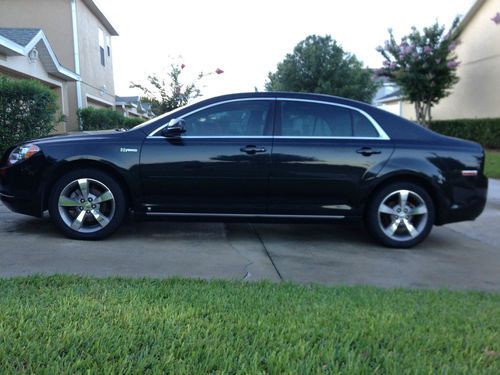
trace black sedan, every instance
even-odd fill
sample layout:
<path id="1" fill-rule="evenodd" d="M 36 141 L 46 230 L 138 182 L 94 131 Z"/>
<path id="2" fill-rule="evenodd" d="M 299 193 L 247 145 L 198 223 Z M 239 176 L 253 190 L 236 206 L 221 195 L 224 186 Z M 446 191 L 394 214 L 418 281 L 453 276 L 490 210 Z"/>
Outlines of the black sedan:
<path id="1" fill-rule="evenodd" d="M 479 144 L 440 135 L 399 117 L 366 104 L 332 96 L 292 93 L 249 93 L 228 95 L 210 99 L 173 111 L 127 131 L 111 131 L 52 137 L 34 140 L 9 149 L 0 161 L 0 196 L 5 205 L 13 211 L 39 217 L 47 210 L 55 224 L 65 235 L 77 239 L 100 239 L 116 231 L 129 209 L 139 218 L 157 218 L 278 221 L 331 222 L 336 219 L 362 218 L 372 236 L 386 246 L 409 247 L 421 242 L 435 225 L 474 219 L 483 211 L 487 192 L 487 178 L 483 175 L 484 151 Z"/>

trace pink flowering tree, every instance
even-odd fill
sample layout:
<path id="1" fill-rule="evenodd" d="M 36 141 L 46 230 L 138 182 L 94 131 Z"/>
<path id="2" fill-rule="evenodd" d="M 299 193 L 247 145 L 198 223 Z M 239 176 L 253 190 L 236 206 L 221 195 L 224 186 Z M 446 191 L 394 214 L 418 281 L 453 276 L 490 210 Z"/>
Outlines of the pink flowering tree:
<path id="1" fill-rule="evenodd" d="M 164 78 L 156 74 L 148 75 L 146 84 L 138 84 L 131 81 L 130 88 L 136 88 L 142 91 L 142 98 L 143 102 L 151 103 L 153 112 L 158 115 L 171 111 L 187 104 L 189 100 L 196 98 L 202 95 L 198 85 L 203 78 L 214 74 L 219 75 L 225 72 L 218 67 L 215 71 L 206 73 L 202 72 L 198 73 L 194 81 L 187 83 L 182 83 L 182 75 L 188 67 L 184 63 L 181 64 L 171 64 L 170 69 Z"/>
<path id="2" fill-rule="evenodd" d="M 437 23 L 420 31 L 413 27 L 411 33 L 403 37 L 400 42 L 396 41 L 391 30 L 389 30 L 390 37 L 383 46 L 377 47 L 377 51 L 384 57 L 383 66 L 374 73 L 379 76 L 385 76 L 394 82 L 401 88 L 404 99 L 414 104 L 417 122 L 428 127 L 432 118 L 431 113 L 432 107 L 449 94 L 451 88 L 459 81 L 456 72 L 459 63 L 455 50 L 458 43 L 456 29 L 460 20 L 456 18 L 448 31 Z"/>

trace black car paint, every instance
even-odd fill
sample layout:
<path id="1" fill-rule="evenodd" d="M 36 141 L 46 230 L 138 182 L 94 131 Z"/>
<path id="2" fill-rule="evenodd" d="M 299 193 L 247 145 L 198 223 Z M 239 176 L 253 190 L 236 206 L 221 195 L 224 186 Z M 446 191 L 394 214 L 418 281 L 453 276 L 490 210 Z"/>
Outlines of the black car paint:
<path id="1" fill-rule="evenodd" d="M 329 219 L 336 216 L 361 217 L 365 206 L 374 190 L 390 181 L 405 179 L 420 183 L 429 191 L 437 207 L 437 224 L 473 219 L 481 213 L 486 201 L 487 179 L 483 174 L 484 150 L 475 143 L 442 136 L 401 118 L 363 103 L 329 96 L 293 93 L 254 93 L 228 95 L 203 101 L 126 132 L 111 131 L 43 138 L 32 142 L 41 148 L 42 152 L 23 162 L 12 166 L 7 165 L 9 150 L 3 156 L 0 166 L 0 195 L 3 202 L 14 211 L 39 217 L 47 207 L 47 198 L 54 181 L 66 171 L 82 166 L 92 166 L 104 169 L 124 185 L 132 208 L 138 216 L 165 212 L 194 214 L 245 215 L 249 218 L 266 214 L 279 221 L 297 215 Z M 244 99 L 242 98 L 292 98 L 336 103 L 361 109 L 378 122 L 389 136 L 390 140 L 356 139 L 286 139 L 274 138 L 195 139 L 147 137 L 155 130 L 169 121 L 197 109 L 223 101 Z M 465 177 L 461 175 L 461 170 L 479 170 L 478 176 Z M 361 153 L 364 147 L 375 149 L 381 153 L 367 155 Z M 265 151 L 253 154 L 245 151 L 249 145 Z"/>

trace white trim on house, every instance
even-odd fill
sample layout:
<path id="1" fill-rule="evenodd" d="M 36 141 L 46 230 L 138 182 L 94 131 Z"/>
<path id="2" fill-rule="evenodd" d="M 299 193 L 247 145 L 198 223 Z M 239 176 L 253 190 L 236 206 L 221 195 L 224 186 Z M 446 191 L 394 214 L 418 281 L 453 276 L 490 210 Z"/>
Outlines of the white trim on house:
<path id="1" fill-rule="evenodd" d="M 0 53 L 7 54 L 10 50 L 10 55 L 19 56 L 25 55 L 24 54 L 24 48 L 16 43 L 0 35 Z"/>
<path id="2" fill-rule="evenodd" d="M 80 75 L 81 73 L 80 69 L 79 46 L 78 32 L 77 21 L 77 9 L 76 0 L 71 0 L 72 25 L 73 43 L 73 52 L 74 56 L 75 70 L 76 74 Z M 81 83 L 79 79 L 76 84 L 77 108 L 80 109 L 83 107 L 83 103 L 81 91 Z"/>
<path id="3" fill-rule="evenodd" d="M 80 81 L 80 77 L 79 75 L 64 67 L 60 64 L 48 40 L 41 29 L 30 42 L 24 47 L 0 35 L 0 46 L 2 51 L 12 51 L 5 54 L 8 56 L 28 56 L 31 51 L 36 47 L 39 53 L 39 57 L 47 72 L 57 77 L 66 81 Z"/>
<path id="4" fill-rule="evenodd" d="M 93 101 L 101 103 L 108 106 L 113 107 L 115 106 L 115 103 L 113 103 L 104 99 L 98 97 L 90 94 L 86 94 L 87 102 L 87 106 L 88 104 L 88 99 L 90 99 Z"/>

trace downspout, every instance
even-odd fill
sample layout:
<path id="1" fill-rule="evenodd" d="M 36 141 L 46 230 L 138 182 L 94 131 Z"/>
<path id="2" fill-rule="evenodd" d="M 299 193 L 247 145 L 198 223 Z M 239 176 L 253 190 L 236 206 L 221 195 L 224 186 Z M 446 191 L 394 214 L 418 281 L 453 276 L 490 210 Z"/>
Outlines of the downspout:
<path id="1" fill-rule="evenodd" d="M 71 0 L 72 25 L 73 31 L 74 58 L 75 62 L 75 73 L 80 76 L 81 72 L 80 71 L 79 48 L 78 34 L 77 19 L 77 7 L 76 0 Z M 83 108 L 82 96 L 81 87 L 81 77 L 76 83 L 77 108 L 79 109 Z M 79 121 L 79 129 L 82 130 L 82 125 Z"/>

